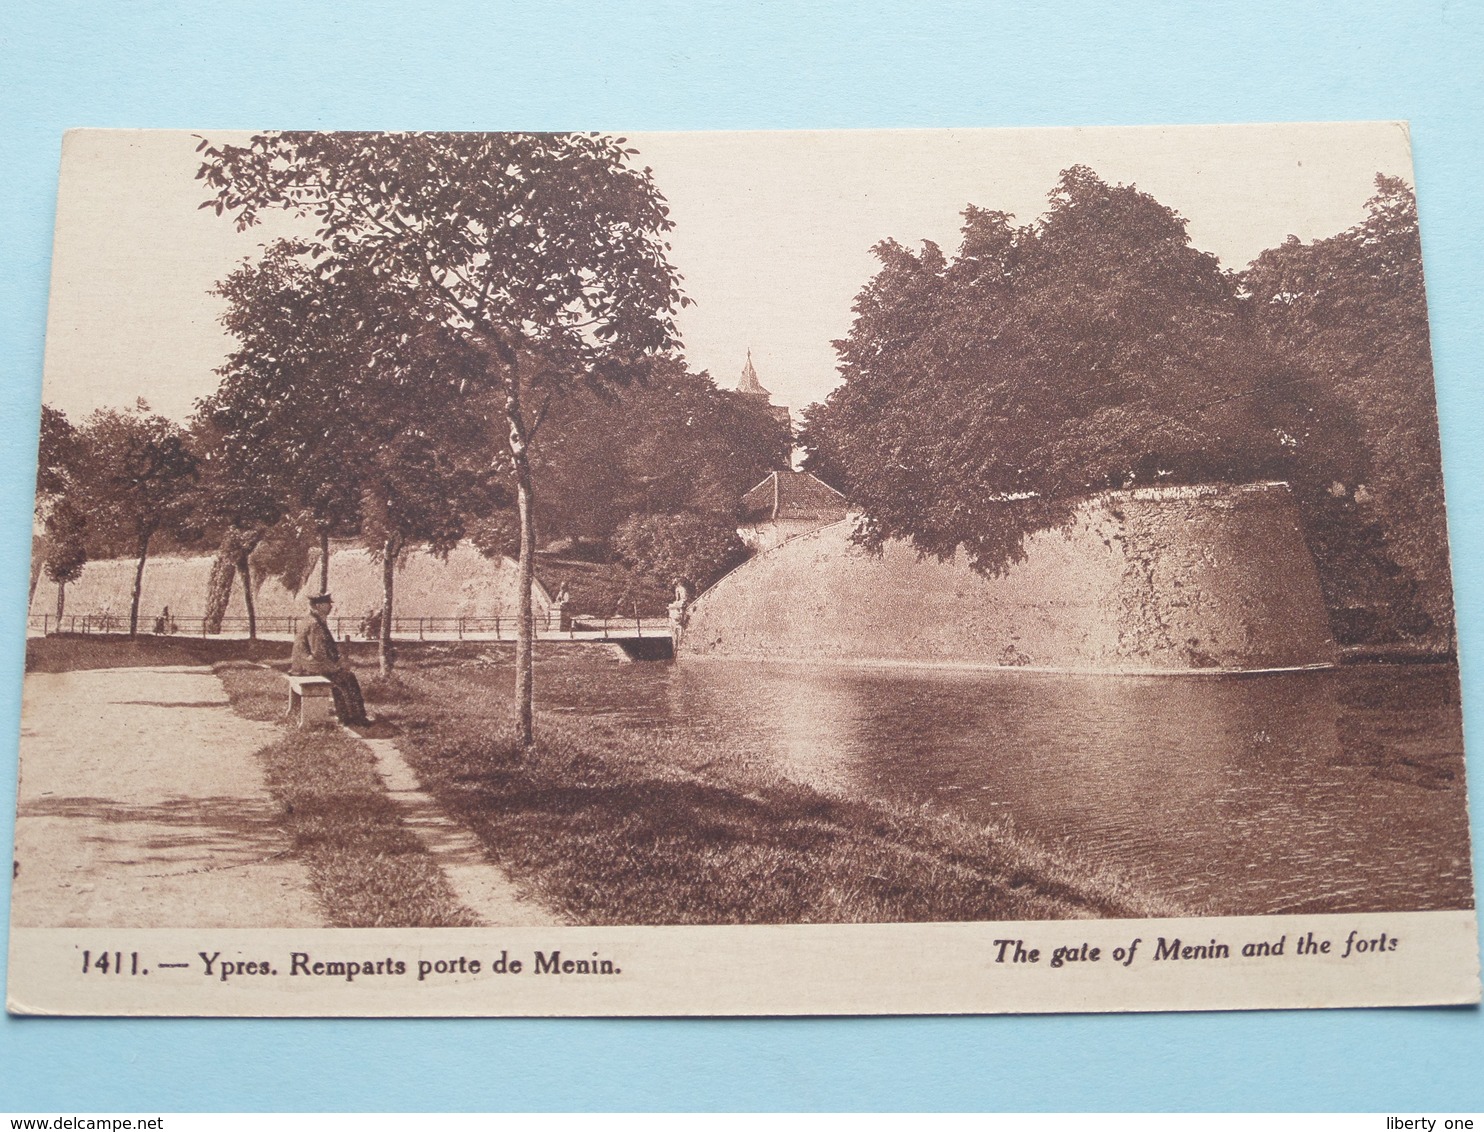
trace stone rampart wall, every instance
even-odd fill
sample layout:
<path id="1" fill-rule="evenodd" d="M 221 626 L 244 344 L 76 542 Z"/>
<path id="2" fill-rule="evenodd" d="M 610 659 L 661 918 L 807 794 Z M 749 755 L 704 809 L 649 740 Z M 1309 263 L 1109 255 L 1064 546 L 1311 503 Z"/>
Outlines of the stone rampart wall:
<path id="1" fill-rule="evenodd" d="M 1000 577 L 981 577 L 960 561 L 920 560 L 910 545 L 894 541 L 877 557 L 852 544 L 849 520 L 792 539 L 748 561 L 694 603 L 680 655 L 860 662 L 941 663 L 1080 671 L 1141 672 L 1268 669 L 1330 664 L 1337 659 L 1313 561 L 1300 531 L 1297 509 L 1286 484 L 1255 484 L 1236 487 L 1208 486 L 1105 493 L 1085 500 L 1068 528 L 1038 533 L 1026 541 L 1027 558 Z"/>
<path id="2" fill-rule="evenodd" d="M 456 548 L 445 561 L 425 551 L 410 551 L 398 567 L 394 588 L 396 618 L 515 616 L 518 575 L 516 564 L 508 558 L 487 559 L 466 543 Z M 197 618 L 203 614 L 213 556 L 153 556 L 146 562 L 140 607 L 141 627 L 147 629 L 167 604 L 176 618 Z M 80 617 L 110 613 L 127 623 L 136 561 L 115 559 L 87 563 L 79 580 L 67 586 L 66 615 Z M 345 546 L 331 550 L 329 577 L 338 617 L 357 619 L 381 606 L 381 563 L 362 547 Z M 304 616 L 310 589 L 291 592 L 277 579 L 255 580 L 255 609 L 260 618 Z M 30 613 L 38 619 L 56 610 L 56 586 L 43 573 L 32 595 Z M 235 578 L 226 617 L 246 617 L 240 578 Z M 538 583 L 535 598 L 537 610 L 545 610 L 551 600 Z M 306 582 L 317 587 L 319 574 L 316 553 Z"/>

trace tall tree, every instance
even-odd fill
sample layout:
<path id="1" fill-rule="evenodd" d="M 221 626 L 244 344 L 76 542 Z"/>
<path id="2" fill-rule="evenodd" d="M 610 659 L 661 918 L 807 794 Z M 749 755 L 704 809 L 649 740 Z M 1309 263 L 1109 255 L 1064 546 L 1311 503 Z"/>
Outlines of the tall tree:
<path id="1" fill-rule="evenodd" d="M 968 208 L 958 255 L 951 263 L 930 243 L 919 254 L 888 240 L 875 248 L 883 267 L 857 298 L 851 334 L 836 344 L 844 383 L 806 414 L 802 440 L 809 452 L 807 466 L 846 491 L 868 516 L 867 542 L 907 537 L 923 552 L 946 557 L 963 548 L 975 569 L 996 573 L 1022 557 L 1025 535 L 1068 521 L 1080 496 L 1104 488 L 1297 475 L 1311 449 L 1344 450 L 1320 435 L 1344 427 L 1343 414 L 1320 412 L 1308 373 L 1263 348 L 1238 300 L 1236 280 L 1210 255 L 1191 247 L 1181 216 L 1131 186 L 1110 185 L 1079 165 L 1062 173 L 1043 218 L 1020 227 L 1004 214 Z"/>
<path id="2" fill-rule="evenodd" d="M 198 419 L 261 500 L 271 499 L 284 516 L 311 534 L 319 546 L 319 592 L 328 591 L 329 538 L 357 534 L 361 488 L 358 477 L 358 420 L 345 410 L 353 366 L 345 339 L 357 320 L 353 312 L 342 310 L 307 265 L 308 247 L 291 239 L 271 243 L 258 262 L 243 264 L 218 283 L 213 293 L 227 302 L 221 321 L 238 344 L 219 371 L 218 389 L 198 406 Z"/>
<path id="3" fill-rule="evenodd" d="M 74 480 L 84 455 L 83 442 L 78 430 L 71 423 L 64 412 L 43 403 L 38 446 L 37 507 L 43 511 L 50 501 L 65 494 Z"/>
<path id="4" fill-rule="evenodd" d="M 361 540 L 382 563 L 383 601 L 380 622 L 379 659 L 381 671 L 388 674 L 394 667 L 393 628 L 395 569 L 405 552 L 416 544 L 446 556 L 468 533 L 473 522 L 510 508 L 506 461 L 489 458 L 494 445 L 486 399 L 468 391 L 459 360 L 462 345 L 440 328 L 409 342 L 394 365 L 367 358 L 351 391 L 360 457 Z"/>
<path id="5" fill-rule="evenodd" d="M 196 520 L 205 534 L 218 542 L 218 551 L 209 582 L 205 614 L 208 631 L 218 631 L 230 596 L 234 576 L 241 579 L 250 640 L 257 640 L 255 588 L 250 558 L 268 530 L 285 516 L 281 469 L 233 435 L 218 428 L 210 413 L 198 413 L 191 438 L 200 466 L 195 506 Z"/>
<path id="6" fill-rule="evenodd" d="M 404 326 L 408 317 L 439 328 L 458 344 L 457 370 L 465 382 L 494 394 L 520 518 L 520 593 L 516 666 L 517 730 L 522 745 L 532 743 L 532 592 L 536 529 L 531 449 L 550 405 L 574 388 L 625 384 L 653 358 L 679 345 L 672 312 L 683 302 L 663 235 L 673 226 L 649 171 L 632 168 L 624 140 L 595 135 L 515 134 L 460 135 L 275 133 L 255 136 L 247 146 L 202 146 L 205 159 L 199 174 L 215 195 L 204 205 L 234 216 L 239 227 L 252 226 L 265 209 L 282 209 L 317 221 L 315 236 L 307 242 L 321 279 L 355 272 L 368 290 L 363 305 L 402 312 L 392 321 Z M 376 348 L 394 353 L 406 343 L 382 335 Z"/>
<path id="7" fill-rule="evenodd" d="M 714 514 L 681 513 L 676 515 L 635 515 L 623 523 L 614 537 L 615 548 L 625 564 L 669 595 L 679 582 L 692 594 L 704 590 L 747 558 L 747 550 L 737 532 L 735 524 Z"/>
<path id="8" fill-rule="evenodd" d="M 47 513 L 44 524 L 47 540 L 47 553 L 44 567 L 47 577 L 57 585 L 56 614 L 59 632 L 65 612 L 66 586 L 80 578 L 89 558 L 87 543 L 88 531 L 86 515 L 71 499 L 64 496 L 54 502 Z"/>
<path id="9" fill-rule="evenodd" d="M 408 548 L 418 543 L 445 554 L 466 533 L 468 522 L 501 505 L 490 482 L 504 466 L 492 461 L 486 398 L 465 376 L 470 364 L 465 343 L 427 320 L 415 305 L 385 301 L 359 264 L 325 276 L 310 270 L 305 246 L 284 240 L 269 247 L 261 261 L 238 268 L 215 291 L 229 301 L 224 323 L 240 341 L 222 369 L 219 389 L 199 406 L 198 427 L 226 482 L 221 490 L 207 492 L 239 551 L 242 537 L 257 539 L 282 513 L 294 515 L 320 539 L 320 589 L 327 589 L 328 536 L 353 529 L 383 564 L 383 598 L 380 659 L 383 672 L 392 670 L 395 566 Z"/>
<path id="10" fill-rule="evenodd" d="M 1359 422 L 1370 461 L 1366 476 L 1336 474 L 1330 487 L 1331 521 L 1320 563 L 1331 603 L 1359 619 L 1339 630 L 1359 639 L 1397 634 L 1451 637 L 1452 609 L 1442 477 L 1420 242 L 1414 193 L 1404 181 L 1378 174 L 1364 221 L 1341 233 L 1305 244 L 1294 237 L 1261 255 L 1241 277 L 1267 344 L 1311 370 Z"/>
<path id="11" fill-rule="evenodd" d="M 39 434 L 35 515 L 41 523 L 41 535 L 33 539 L 32 588 L 42 570 L 58 586 L 56 611 L 59 627 L 65 608 L 66 586 L 80 577 L 89 558 L 86 504 L 79 497 L 78 483 L 87 465 L 84 438 L 63 412 L 43 404 Z"/>
<path id="12" fill-rule="evenodd" d="M 189 529 L 198 464 L 182 429 L 171 420 L 150 412 L 142 400 L 132 410 L 97 409 L 87 420 L 81 434 L 87 454 L 87 465 L 80 483 L 80 498 L 86 501 L 91 527 L 103 546 L 115 552 L 132 553 L 136 561 L 128 633 L 136 636 L 144 571 L 151 543 L 158 534 L 185 535 Z"/>

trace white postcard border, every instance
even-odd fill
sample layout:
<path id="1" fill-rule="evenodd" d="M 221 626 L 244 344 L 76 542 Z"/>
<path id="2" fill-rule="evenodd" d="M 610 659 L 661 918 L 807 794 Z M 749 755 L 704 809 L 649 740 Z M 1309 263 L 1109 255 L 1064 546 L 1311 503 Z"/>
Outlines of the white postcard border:
<path id="1" fill-rule="evenodd" d="M 1471 909 L 1426 912 L 987 923 L 703 926 L 507 927 L 463 929 L 230 929 L 12 928 L 7 1006 L 13 1014 L 187 1016 L 562 1016 L 971 1014 L 1304 1008 L 1467 1004 L 1480 1002 L 1478 923 Z"/>

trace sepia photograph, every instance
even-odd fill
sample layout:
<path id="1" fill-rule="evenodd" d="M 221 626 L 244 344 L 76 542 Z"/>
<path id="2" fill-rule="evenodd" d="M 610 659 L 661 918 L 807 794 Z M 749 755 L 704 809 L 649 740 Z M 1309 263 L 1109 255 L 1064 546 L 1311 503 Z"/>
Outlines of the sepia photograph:
<path id="1" fill-rule="evenodd" d="M 1416 195 L 1406 124 L 1373 122 L 1205 127 L 638 134 L 70 131 L 62 150 L 42 401 L 23 697 L 7 1002 L 16 1013 L 278 1015 L 964 1013 L 1477 1003 L 1479 969 L 1452 584 Z"/>

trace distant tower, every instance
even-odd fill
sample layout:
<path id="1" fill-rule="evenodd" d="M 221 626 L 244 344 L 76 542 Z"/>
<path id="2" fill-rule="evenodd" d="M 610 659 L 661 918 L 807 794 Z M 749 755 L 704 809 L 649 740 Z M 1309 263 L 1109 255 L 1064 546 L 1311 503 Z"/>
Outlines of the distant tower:
<path id="1" fill-rule="evenodd" d="M 771 405 L 771 393 L 759 383 L 749 348 L 745 365 L 735 391 L 746 396 L 760 398 L 772 416 L 786 427 L 791 429 L 791 415 L 788 407 Z"/>

